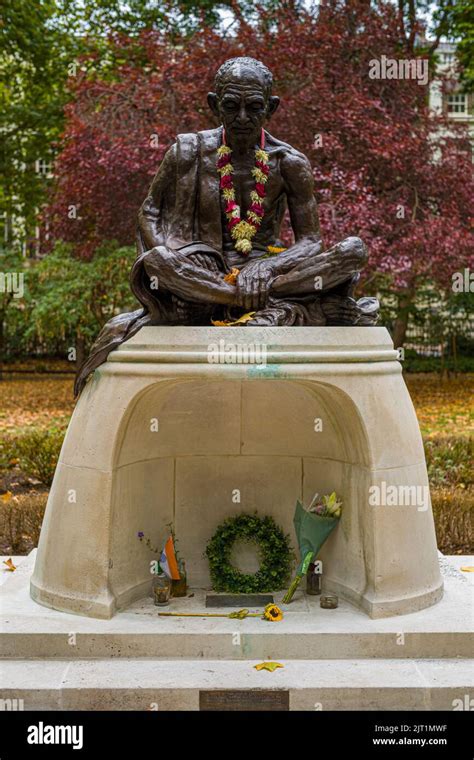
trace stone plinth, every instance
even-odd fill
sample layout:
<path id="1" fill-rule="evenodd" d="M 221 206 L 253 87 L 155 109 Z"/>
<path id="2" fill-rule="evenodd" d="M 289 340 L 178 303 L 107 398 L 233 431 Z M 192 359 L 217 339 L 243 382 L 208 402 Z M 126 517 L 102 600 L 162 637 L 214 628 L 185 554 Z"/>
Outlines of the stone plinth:
<path id="1" fill-rule="evenodd" d="M 56 609 L 96 617 L 109 617 L 148 593 L 150 585 L 149 561 L 155 557 L 136 537 L 140 530 L 159 546 L 167 534 L 166 524 L 173 521 L 191 587 L 209 587 L 208 563 L 203 554 L 208 540 L 225 517 L 243 512 L 270 514 L 293 537 L 292 522 L 296 498 L 308 503 L 314 492 L 338 491 L 344 502 L 342 521 L 323 547 L 324 585 L 375 617 L 404 614 L 435 604 L 442 594 L 424 454 L 417 420 L 390 337 L 384 328 L 264 328 L 148 327 L 112 353 L 86 386 L 76 407 L 63 446 L 48 503 L 30 592 L 36 601 Z"/>
<path id="2" fill-rule="evenodd" d="M 151 598 L 145 597 L 106 621 L 38 607 L 29 597 L 28 588 L 34 561 L 34 552 L 20 563 L 16 573 L 4 572 L 0 613 L 0 691 L 3 702 L 29 710 L 145 710 L 199 710 L 202 690 L 241 690 L 252 695 L 252 709 L 258 709 L 268 688 L 282 690 L 289 699 L 289 710 L 315 710 L 315 703 L 320 702 L 323 710 L 467 710 L 474 687 L 472 611 L 473 607 L 473 575 L 458 572 L 452 563 L 472 565 L 473 557 L 440 557 L 440 569 L 446 585 L 443 599 L 434 607 L 403 616 L 372 620 L 362 611 L 342 600 L 337 610 L 320 609 L 318 597 L 306 596 L 300 586 L 291 605 L 281 604 L 282 591 L 275 595 L 284 612 L 283 620 L 274 625 L 255 617 L 238 620 L 225 618 L 159 617 Z M 205 591 L 196 589 L 193 596 L 174 600 L 172 610 L 190 613 L 205 610 Z M 255 664 L 268 659 L 285 665 L 273 673 L 255 670 Z M 213 610 L 228 614 L 228 607 Z"/>

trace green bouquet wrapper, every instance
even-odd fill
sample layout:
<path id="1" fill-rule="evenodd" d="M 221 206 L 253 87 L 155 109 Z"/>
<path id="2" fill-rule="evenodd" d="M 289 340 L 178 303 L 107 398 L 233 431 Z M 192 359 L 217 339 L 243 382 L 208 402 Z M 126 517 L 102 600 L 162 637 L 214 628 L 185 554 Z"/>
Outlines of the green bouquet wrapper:
<path id="1" fill-rule="evenodd" d="M 293 520 L 300 553 L 300 562 L 298 567 L 296 576 L 283 599 L 283 603 L 290 603 L 295 592 L 302 578 L 305 574 L 312 559 L 317 556 L 325 541 L 337 525 L 339 521 L 338 517 L 323 516 L 316 513 L 307 511 L 298 499 L 296 506 Z"/>

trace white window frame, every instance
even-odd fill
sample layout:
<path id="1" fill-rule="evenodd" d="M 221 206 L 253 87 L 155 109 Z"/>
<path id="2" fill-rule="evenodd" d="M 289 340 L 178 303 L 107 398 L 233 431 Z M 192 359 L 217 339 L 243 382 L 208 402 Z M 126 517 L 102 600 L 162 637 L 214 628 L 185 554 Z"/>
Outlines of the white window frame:
<path id="1" fill-rule="evenodd" d="M 468 110 L 467 93 L 452 93 L 447 95 L 447 109 L 448 115 L 468 115 Z"/>
<path id="2" fill-rule="evenodd" d="M 35 162 L 35 171 L 37 175 L 42 176 L 48 178 L 52 177 L 52 162 L 45 159 L 37 159 Z"/>

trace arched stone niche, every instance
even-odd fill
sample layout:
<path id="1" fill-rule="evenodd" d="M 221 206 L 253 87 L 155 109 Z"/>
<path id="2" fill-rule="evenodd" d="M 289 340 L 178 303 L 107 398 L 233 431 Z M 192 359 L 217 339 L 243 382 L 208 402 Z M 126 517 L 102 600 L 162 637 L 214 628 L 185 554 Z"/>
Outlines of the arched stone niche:
<path id="1" fill-rule="evenodd" d="M 375 617 L 407 613 L 434 604 L 442 595 L 431 507 L 370 505 L 369 488 L 378 484 L 427 487 L 426 467 L 417 420 L 388 333 L 382 328 L 146 328 L 112 354 L 87 385 L 77 405 L 62 450 L 45 517 L 31 590 L 36 601 L 58 609 L 104 618 L 148 593 L 150 585 L 149 561 L 154 557 L 137 538 L 141 530 L 158 545 L 165 539 L 168 523 L 173 522 L 192 587 L 211 586 L 204 551 L 208 540 L 225 517 L 244 511 L 271 515 L 295 540 L 292 522 L 296 498 L 307 504 L 315 492 L 337 491 L 345 502 L 340 524 L 323 547 L 324 585 Z M 219 339 L 238 344 L 261 341 L 268 351 L 265 364 L 209 363 L 209 345 Z"/>

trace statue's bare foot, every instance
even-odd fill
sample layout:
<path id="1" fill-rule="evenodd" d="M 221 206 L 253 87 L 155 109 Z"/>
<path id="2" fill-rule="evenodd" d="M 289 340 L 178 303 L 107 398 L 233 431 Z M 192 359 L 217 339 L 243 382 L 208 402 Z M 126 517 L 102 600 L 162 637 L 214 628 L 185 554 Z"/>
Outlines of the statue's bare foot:
<path id="1" fill-rule="evenodd" d="M 337 326 L 353 325 L 366 326 L 374 325 L 377 321 L 379 304 L 376 298 L 362 298 L 356 301 L 353 297 L 334 294 L 329 294 L 322 297 L 321 302 L 321 308 L 326 318 L 328 325 Z"/>
<path id="2" fill-rule="evenodd" d="M 247 326 L 277 326 L 289 324 L 288 319 L 288 311 L 282 308 L 276 307 L 267 307 L 258 311 L 254 314 L 253 318 L 244 323 Z"/>
<path id="3" fill-rule="evenodd" d="M 306 325 L 321 326 L 326 324 L 326 319 L 321 309 L 319 301 L 320 300 L 316 299 L 309 303 L 302 303 L 282 300 L 268 305 L 263 309 L 256 312 L 252 319 L 248 320 L 245 324 L 247 326 L 263 326 L 267 327 L 276 326 Z"/>

